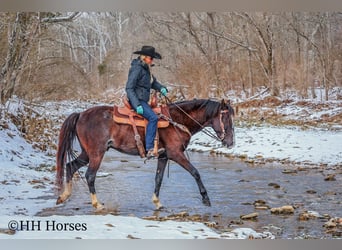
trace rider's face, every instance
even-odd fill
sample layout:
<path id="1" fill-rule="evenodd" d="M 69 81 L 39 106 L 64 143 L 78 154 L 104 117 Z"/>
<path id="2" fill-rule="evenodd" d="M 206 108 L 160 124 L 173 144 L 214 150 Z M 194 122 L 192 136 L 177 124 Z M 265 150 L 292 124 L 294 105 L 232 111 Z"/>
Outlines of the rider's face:
<path id="1" fill-rule="evenodd" d="M 153 61 L 153 58 L 149 56 L 145 56 L 144 60 L 146 64 L 151 65 Z"/>

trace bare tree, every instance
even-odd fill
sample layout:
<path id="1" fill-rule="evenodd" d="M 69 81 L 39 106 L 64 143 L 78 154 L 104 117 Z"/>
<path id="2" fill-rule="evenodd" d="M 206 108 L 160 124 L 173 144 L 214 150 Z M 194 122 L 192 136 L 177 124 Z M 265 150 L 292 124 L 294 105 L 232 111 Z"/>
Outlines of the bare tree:
<path id="1" fill-rule="evenodd" d="M 8 34 L 7 53 L 5 61 L 1 67 L 0 78 L 0 100 L 3 104 L 13 95 L 16 85 L 20 83 L 22 74 L 30 52 L 34 48 L 39 35 L 40 26 L 42 23 L 55 22 L 63 22 L 72 20 L 76 15 L 74 13 L 66 17 L 58 17 L 52 16 L 41 18 L 41 13 L 18 12 L 14 14 L 7 14 L 9 19 L 8 28 Z"/>
<path id="2" fill-rule="evenodd" d="M 259 62 L 267 79 L 271 89 L 271 93 L 274 95 L 278 95 L 279 93 L 276 76 L 275 50 L 276 46 L 275 33 L 277 22 L 276 18 L 274 14 L 261 13 L 254 15 L 247 13 L 243 13 L 242 17 L 245 17 L 248 22 L 254 29 L 261 46 L 258 51 L 254 54 Z"/>
<path id="3" fill-rule="evenodd" d="M 325 90 L 325 94 L 324 97 L 327 101 L 330 87 L 334 81 L 334 70 L 334 65 L 337 61 L 341 61 L 341 55 L 333 52 L 338 52 L 338 49 L 336 50 L 333 48 L 338 46 L 334 41 L 338 40 L 333 38 L 332 33 L 333 27 L 331 21 L 331 13 L 317 13 L 319 14 L 309 16 L 310 20 L 306 20 L 306 22 L 314 23 L 314 27 L 309 30 L 307 26 L 304 26 L 307 28 L 301 28 L 293 24 L 292 23 L 292 27 L 298 36 L 302 37 L 306 41 L 309 43 L 313 50 L 317 54 L 320 76 L 322 85 Z"/>
<path id="4" fill-rule="evenodd" d="M 111 88 L 121 88 L 124 84 L 132 56 L 132 52 L 147 44 L 154 45 L 163 56 L 163 61 L 156 60 L 158 80 L 171 82 L 186 97 L 223 96 L 231 89 L 242 91 L 253 96 L 256 89 L 261 86 L 269 86 L 273 95 L 278 95 L 281 90 L 295 89 L 304 97 L 308 97 L 309 89 L 314 97 L 317 81 L 323 86 L 325 99 L 332 88 L 341 85 L 342 77 L 342 15 L 334 12 L 319 13 L 297 12 L 274 13 L 248 12 L 167 12 L 119 12 L 61 13 L 0 13 L 0 55 L 0 84 L 1 102 L 5 102 L 13 93 L 25 95 L 27 89 L 43 90 L 51 96 L 66 87 L 71 95 L 79 96 L 82 90 L 94 95 Z"/>
<path id="5" fill-rule="evenodd" d="M 8 43 L 6 59 L 1 68 L 0 77 L 0 101 L 4 103 L 12 96 L 15 87 L 18 81 L 20 81 L 21 71 L 27 59 L 30 50 L 34 40 L 38 31 L 39 19 L 38 21 L 37 15 L 28 13 L 17 13 L 10 17 L 10 22 L 8 26 Z"/>

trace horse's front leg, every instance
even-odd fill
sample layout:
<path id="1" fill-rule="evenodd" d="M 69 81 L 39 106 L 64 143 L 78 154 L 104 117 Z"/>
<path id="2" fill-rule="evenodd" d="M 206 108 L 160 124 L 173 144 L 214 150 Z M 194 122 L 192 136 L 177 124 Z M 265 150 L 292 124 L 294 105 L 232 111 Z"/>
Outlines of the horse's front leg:
<path id="1" fill-rule="evenodd" d="M 161 209 L 163 207 L 159 199 L 159 193 L 163 178 L 166 166 L 168 159 L 165 157 L 158 159 L 158 163 L 156 172 L 155 181 L 155 188 L 154 193 L 152 199 L 153 202 L 156 207 L 157 210 Z"/>
<path id="2" fill-rule="evenodd" d="M 211 203 L 207 193 L 207 191 L 205 187 L 202 182 L 201 177 L 197 169 L 188 161 L 183 152 L 179 152 L 179 153 L 173 156 L 172 159 L 173 160 L 179 164 L 193 176 L 196 181 L 197 184 L 201 195 L 203 204 L 207 206 L 211 206 Z"/>

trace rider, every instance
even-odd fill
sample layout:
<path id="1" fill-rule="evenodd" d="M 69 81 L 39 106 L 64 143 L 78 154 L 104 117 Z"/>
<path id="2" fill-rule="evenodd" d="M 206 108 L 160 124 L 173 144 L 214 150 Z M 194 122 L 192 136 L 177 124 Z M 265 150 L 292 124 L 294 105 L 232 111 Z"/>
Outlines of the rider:
<path id="1" fill-rule="evenodd" d="M 151 88 L 161 92 L 161 94 L 165 97 L 168 91 L 166 87 L 159 83 L 153 75 L 152 76 L 151 68 L 153 65 L 153 59 L 160 59 L 162 58 L 160 54 L 156 52 L 154 47 L 150 46 L 143 46 L 141 50 L 133 52 L 133 54 L 137 54 L 140 56 L 132 60 L 130 68 L 126 85 L 126 89 L 127 97 L 131 105 L 138 114 L 144 116 L 148 121 L 146 132 L 145 144 L 147 152 L 146 156 L 148 159 L 159 156 L 153 153 L 154 144 L 154 140 L 156 136 L 158 118 L 151 108 L 148 104 L 150 97 L 150 92 Z M 159 149 L 158 152 L 160 153 L 166 149 Z"/>

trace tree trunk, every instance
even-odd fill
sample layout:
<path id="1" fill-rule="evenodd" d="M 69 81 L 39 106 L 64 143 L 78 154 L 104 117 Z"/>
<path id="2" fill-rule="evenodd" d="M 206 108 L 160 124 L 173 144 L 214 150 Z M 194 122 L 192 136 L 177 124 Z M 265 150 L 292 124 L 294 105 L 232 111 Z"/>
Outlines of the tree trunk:
<path id="1" fill-rule="evenodd" d="M 13 94 L 16 86 L 20 79 L 27 58 L 31 48 L 32 43 L 31 42 L 35 35 L 37 31 L 38 23 L 38 18 L 33 18 L 31 21 L 32 14 L 28 13 L 16 13 L 14 22 L 8 26 L 8 47 L 6 59 L 1 69 L 0 78 L 0 99 L 1 103 L 5 103 Z"/>

